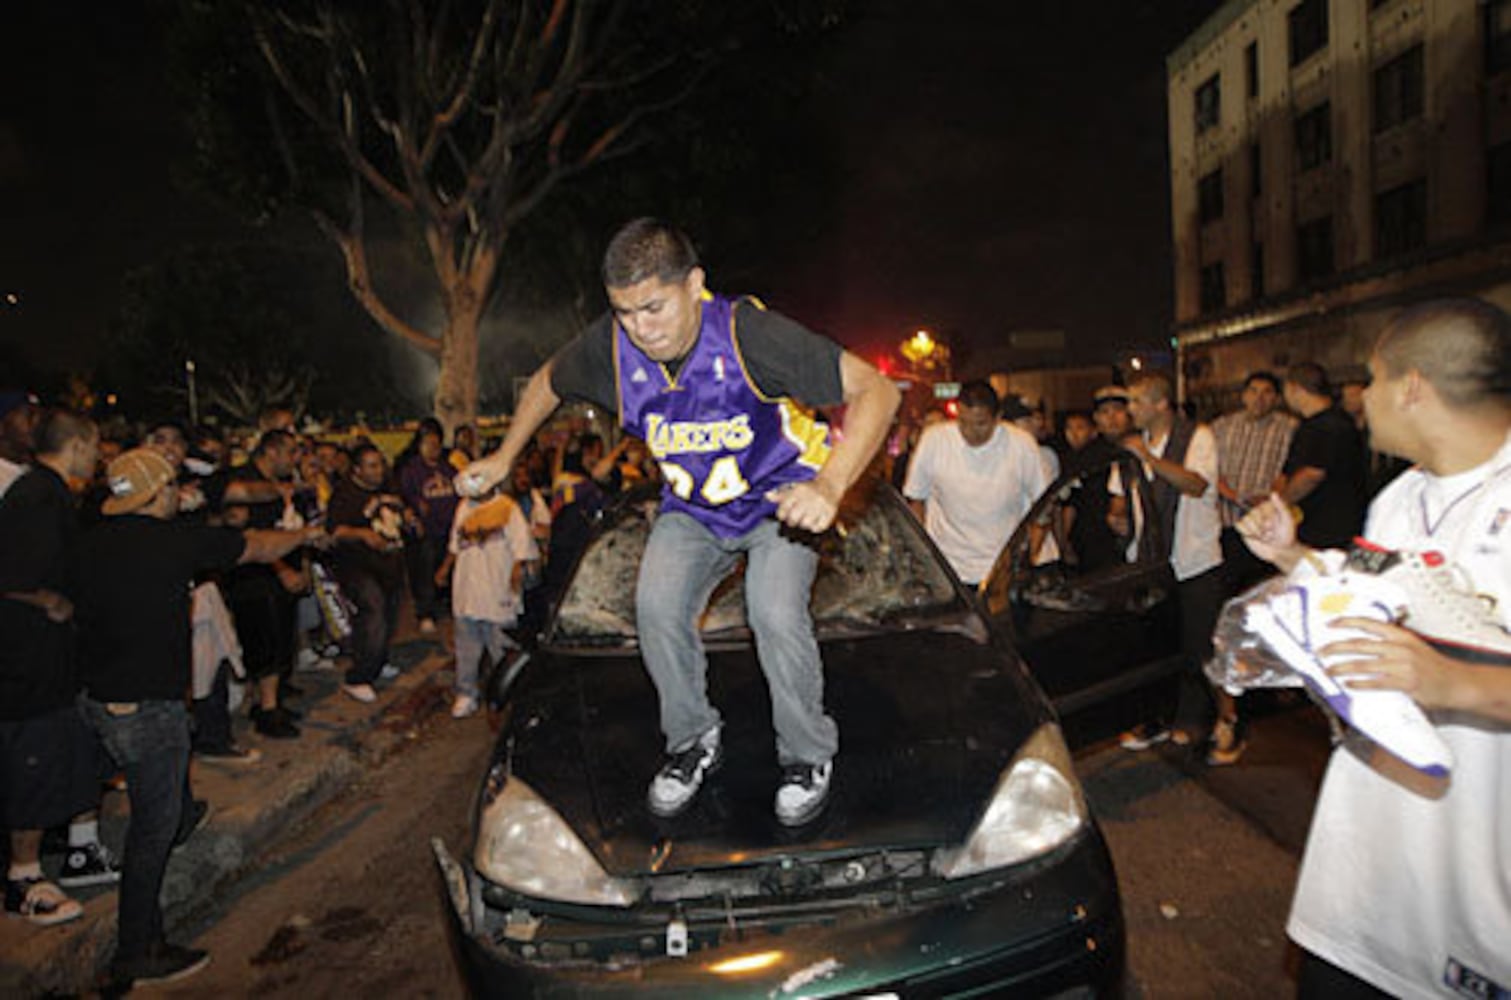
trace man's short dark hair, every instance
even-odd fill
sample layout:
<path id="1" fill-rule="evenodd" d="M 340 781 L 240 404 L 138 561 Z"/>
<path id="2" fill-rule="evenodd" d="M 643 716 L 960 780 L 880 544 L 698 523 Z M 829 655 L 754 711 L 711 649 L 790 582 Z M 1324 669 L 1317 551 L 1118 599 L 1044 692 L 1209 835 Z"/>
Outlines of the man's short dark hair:
<path id="1" fill-rule="evenodd" d="M 1249 373 L 1242 386 L 1246 389 L 1256 382 L 1265 382 L 1278 394 L 1282 392 L 1282 386 L 1279 378 L 1273 373 L 1267 370 L 1260 370 Z"/>
<path id="2" fill-rule="evenodd" d="M 1331 386 L 1325 369 L 1319 364 L 1312 362 L 1300 362 L 1290 366 L 1286 373 L 1286 382 L 1293 384 L 1313 395 L 1326 397 L 1331 395 Z"/>
<path id="3" fill-rule="evenodd" d="M 290 431 L 275 428 L 263 432 L 252 454 L 253 458 L 260 457 L 277 448 L 292 447 L 295 440 L 294 436 Z"/>
<path id="4" fill-rule="evenodd" d="M 667 221 L 644 216 L 628 223 L 620 229 L 610 241 L 603 260 L 602 279 L 607 288 L 627 288 L 652 278 L 664 283 L 681 283 L 699 262 L 696 250 L 687 235 Z"/>
<path id="5" fill-rule="evenodd" d="M 1000 399 L 991 385 L 986 380 L 974 380 L 965 383 L 961 388 L 956 400 L 960 407 L 987 408 L 996 411 L 1000 405 Z"/>
<path id="6" fill-rule="evenodd" d="M 369 441 L 360 441 L 351 447 L 349 451 L 350 459 L 353 466 L 360 464 L 364 457 L 370 452 L 376 453 L 382 458 L 384 453 L 377 445 Z"/>
<path id="7" fill-rule="evenodd" d="M 1388 324 L 1377 342 L 1376 351 L 1388 377 L 1396 377 L 1415 368 L 1434 388 L 1440 397 L 1449 407 L 1468 408 L 1490 404 L 1511 405 L 1511 320 L 1502 309 L 1473 297 L 1436 300 L 1408 308 Z"/>
<path id="8" fill-rule="evenodd" d="M 97 425 L 90 418 L 70 410 L 59 408 L 50 408 L 44 412 L 35 434 L 35 451 L 38 456 L 59 455 L 72 440 L 94 440 L 98 435 Z"/>
<path id="9" fill-rule="evenodd" d="M 1152 391 L 1152 401 L 1157 402 L 1162 400 L 1168 403 L 1173 412 L 1176 408 L 1173 380 L 1166 373 L 1159 371 L 1143 371 L 1133 377 L 1130 381 L 1130 388 L 1146 388 Z"/>

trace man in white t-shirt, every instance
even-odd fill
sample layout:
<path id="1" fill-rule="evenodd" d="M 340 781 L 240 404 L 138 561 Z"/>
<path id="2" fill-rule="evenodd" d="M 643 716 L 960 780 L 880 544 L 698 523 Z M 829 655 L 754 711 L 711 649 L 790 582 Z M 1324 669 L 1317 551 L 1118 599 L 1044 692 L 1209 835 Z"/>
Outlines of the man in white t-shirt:
<path id="1" fill-rule="evenodd" d="M 1169 547 L 1169 558 L 1177 583 L 1185 664 L 1172 728 L 1145 726 L 1123 735 L 1122 746 L 1137 751 L 1168 738 L 1183 746 L 1203 738 L 1212 719 L 1214 694 L 1219 700 L 1218 726 L 1213 728 L 1214 750 L 1231 751 L 1236 744 L 1231 699 L 1212 689 L 1201 669 L 1211 654 L 1211 636 L 1222 601 L 1220 522 L 1218 507 L 1218 455 L 1215 436 L 1207 425 L 1190 422 L 1176 410 L 1171 382 L 1161 373 L 1145 372 L 1128 386 L 1130 416 L 1138 432 L 1125 438 L 1122 446 L 1142 460 L 1161 540 Z M 1135 524 L 1116 468 L 1108 489 L 1113 495 L 1108 519 L 1118 534 L 1130 535 Z"/>
<path id="2" fill-rule="evenodd" d="M 1048 484 L 1036 441 L 1029 433 L 998 420 L 998 398 L 988 382 L 976 381 L 964 384 L 957 399 L 959 410 L 957 420 L 935 424 L 923 432 L 911 461 L 902 492 L 962 582 L 975 588 L 986 578 L 1002 548 Z"/>
<path id="3" fill-rule="evenodd" d="M 35 396 L 21 390 L 0 390 L 0 496 L 4 495 L 14 481 L 28 469 L 33 456 L 34 436 L 40 415 L 39 402 Z"/>
<path id="4" fill-rule="evenodd" d="M 1317 805 L 1287 932 L 1306 951 L 1297 988 L 1301 996 L 1501 997 L 1511 992 L 1511 665 L 1447 655 L 1410 630 L 1365 619 L 1342 620 L 1368 635 L 1324 647 L 1323 655 L 1351 654 L 1370 658 L 1334 669 L 1351 687 L 1402 689 L 1424 708 L 1455 758 L 1450 777 L 1429 780 L 1383 752 L 1345 743 L 1331 759 Z M 1467 593 L 1484 597 L 1484 607 L 1502 629 L 1511 624 L 1511 320 L 1492 305 L 1468 299 L 1432 302 L 1404 311 L 1383 331 L 1369 365 L 1372 381 L 1364 396 L 1373 447 L 1418 463 L 1388 486 L 1370 506 L 1364 538 L 1388 549 L 1440 552 Z M 1284 504 L 1275 498 L 1239 523 L 1254 553 L 1288 571 L 1306 555 Z M 1466 635 L 1434 634 L 1432 640 L 1464 643 Z"/>

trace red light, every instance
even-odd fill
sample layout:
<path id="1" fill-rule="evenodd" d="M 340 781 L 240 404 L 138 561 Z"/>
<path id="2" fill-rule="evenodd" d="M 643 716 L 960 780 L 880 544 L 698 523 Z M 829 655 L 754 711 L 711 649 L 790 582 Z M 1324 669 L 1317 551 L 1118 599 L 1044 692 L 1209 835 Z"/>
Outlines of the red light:
<path id="1" fill-rule="evenodd" d="M 945 402 L 944 409 L 946 414 L 949 419 L 954 419 L 958 418 L 959 410 L 959 405 L 957 399 L 950 399 Z"/>
<path id="2" fill-rule="evenodd" d="M 879 372 L 885 376 L 891 376 L 891 358 L 886 355 L 882 355 L 877 357 L 876 366 Z"/>

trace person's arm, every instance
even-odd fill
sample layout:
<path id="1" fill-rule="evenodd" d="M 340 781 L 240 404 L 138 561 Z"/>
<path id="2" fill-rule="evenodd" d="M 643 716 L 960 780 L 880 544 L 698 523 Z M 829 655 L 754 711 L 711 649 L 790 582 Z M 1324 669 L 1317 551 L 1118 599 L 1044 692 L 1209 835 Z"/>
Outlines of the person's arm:
<path id="1" fill-rule="evenodd" d="M 50 620 L 56 623 L 63 623 L 72 619 L 74 609 L 72 602 L 63 594 L 47 589 L 39 589 L 30 591 L 8 591 L 0 594 L 0 598 L 26 604 L 43 611 Z"/>
<path id="2" fill-rule="evenodd" d="M 840 371 L 846 409 L 844 438 L 834 446 L 814 481 L 791 484 L 767 495 L 777 504 L 776 518 L 785 524 L 813 532 L 825 531 L 833 522 L 841 499 L 862 473 L 884 440 L 900 401 L 900 392 L 892 382 L 851 352 L 845 350 L 840 356 Z"/>
<path id="3" fill-rule="evenodd" d="M 1287 504 L 1297 504 L 1316 490 L 1328 478 L 1325 469 L 1313 466 L 1303 466 L 1287 476 L 1283 474 L 1275 491 Z"/>
<path id="4" fill-rule="evenodd" d="M 1272 494 L 1268 500 L 1256 506 L 1237 523 L 1236 528 L 1246 545 L 1255 556 L 1274 565 L 1284 573 L 1288 573 L 1311 554 L 1312 550 L 1298 541 L 1296 535 L 1296 523 L 1288 505 L 1276 494 Z"/>
<path id="5" fill-rule="evenodd" d="M 589 472 L 592 478 L 596 481 L 603 482 L 609 478 L 611 473 L 622 457 L 624 452 L 628 447 L 632 439 L 627 435 L 622 435 L 618 443 L 597 462 Z"/>
<path id="6" fill-rule="evenodd" d="M 358 542 L 378 551 L 383 551 L 388 548 L 389 542 L 373 528 L 367 526 L 345 525 L 337 525 L 332 529 L 331 537 L 338 542 Z"/>
<path id="7" fill-rule="evenodd" d="M 227 482 L 221 504 L 239 504 L 246 505 L 279 502 L 284 502 L 293 492 L 293 485 L 267 480 L 248 480 L 232 479 Z"/>
<path id="8" fill-rule="evenodd" d="M 1206 491 L 1209 485 L 1208 480 L 1200 474 L 1174 461 L 1155 456 L 1149 449 L 1141 434 L 1131 434 L 1124 440 L 1124 447 L 1142 460 L 1154 474 L 1165 480 L 1186 496 L 1201 497 Z"/>
<path id="9" fill-rule="evenodd" d="M 551 384 L 552 361 L 548 360 L 531 378 L 520 400 L 501 446 L 490 455 L 471 463 L 456 479 L 458 493 L 465 496 L 478 496 L 505 478 L 532 437 L 562 402 Z"/>
<path id="10" fill-rule="evenodd" d="M 260 563 L 273 563 L 302 546 L 308 545 L 320 548 L 326 548 L 328 536 L 322 527 L 310 526 L 296 531 L 250 529 L 244 532 L 245 546 L 237 564 Z"/>
<path id="11" fill-rule="evenodd" d="M 1511 668 L 1466 663 L 1439 652 L 1412 631 L 1369 618 L 1349 617 L 1336 620 L 1332 626 L 1354 629 L 1367 634 L 1368 638 L 1351 638 L 1330 644 L 1319 651 L 1323 656 L 1346 655 L 1366 657 L 1330 668 L 1329 672 L 1344 682 L 1347 687 L 1362 690 L 1397 690 L 1406 693 L 1425 709 L 1455 710 L 1500 723 L 1511 723 Z"/>

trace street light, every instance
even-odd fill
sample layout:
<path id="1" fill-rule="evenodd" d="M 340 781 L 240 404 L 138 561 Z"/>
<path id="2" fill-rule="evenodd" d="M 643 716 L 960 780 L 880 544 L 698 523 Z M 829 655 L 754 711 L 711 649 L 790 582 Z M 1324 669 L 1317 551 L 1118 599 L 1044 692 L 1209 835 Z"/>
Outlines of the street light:
<path id="1" fill-rule="evenodd" d="M 187 359 L 185 363 L 189 408 L 189 417 L 191 429 L 198 426 L 197 400 L 195 378 L 196 367 L 193 359 Z"/>

